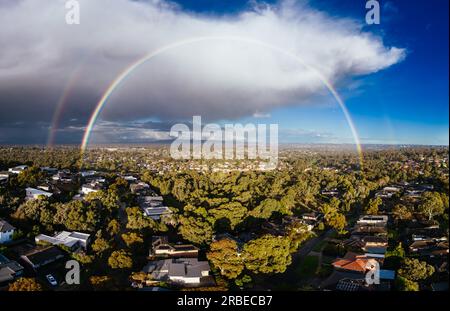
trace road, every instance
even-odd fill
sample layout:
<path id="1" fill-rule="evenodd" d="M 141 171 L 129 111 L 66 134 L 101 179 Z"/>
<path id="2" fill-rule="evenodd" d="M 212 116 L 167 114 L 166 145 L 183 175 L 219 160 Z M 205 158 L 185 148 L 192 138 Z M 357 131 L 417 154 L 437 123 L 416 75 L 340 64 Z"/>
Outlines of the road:
<path id="1" fill-rule="evenodd" d="M 302 260 L 320 243 L 326 238 L 330 236 L 334 231 L 334 229 L 329 229 L 329 230 L 316 237 L 313 238 L 304 243 L 297 251 L 297 252 L 292 255 L 293 263 L 298 264 L 297 260 Z"/>

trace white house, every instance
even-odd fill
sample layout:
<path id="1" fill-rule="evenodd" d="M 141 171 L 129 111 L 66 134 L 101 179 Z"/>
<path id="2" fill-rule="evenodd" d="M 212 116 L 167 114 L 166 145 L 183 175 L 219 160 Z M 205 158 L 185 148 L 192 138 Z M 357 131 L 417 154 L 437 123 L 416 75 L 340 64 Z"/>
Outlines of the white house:
<path id="1" fill-rule="evenodd" d="M 209 276 L 210 268 L 208 261 L 200 261 L 196 258 L 180 258 L 178 259 L 168 259 L 149 262 L 150 263 L 143 268 L 143 272 L 151 274 L 153 280 L 162 281 L 169 281 L 180 284 L 201 284 L 201 278 Z"/>
<path id="2" fill-rule="evenodd" d="M 2 219 L 0 219 L 0 244 L 4 243 L 9 242 L 12 240 L 15 229 L 15 227 L 14 227 L 4 220 Z"/>
<path id="3" fill-rule="evenodd" d="M 0 172 L 0 183 L 5 182 L 7 182 L 9 178 L 9 173 L 7 172 Z"/>
<path id="4" fill-rule="evenodd" d="M 100 191 L 102 189 L 100 185 L 96 184 L 83 184 L 80 191 L 81 194 L 86 195 L 90 193 L 95 192 L 93 193 Z"/>
<path id="5" fill-rule="evenodd" d="M 133 183 L 131 182 L 136 182 L 138 179 L 136 177 L 132 176 L 125 176 L 122 178 L 128 182 Z"/>
<path id="6" fill-rule="evenodd" d="M 30 200 L 31 199 L 38 199 L 40 196 L 44 196 L 48 198 L 52 196 L 53 194 L 49 192 L 38 189 L 28 187 L 28 188 L 24 189 L 26 190 L 26 198 Z"/>
<path id="7" fill-rule="evenodd" d="M 84 171 L 80 172 L 80 175 L 83 177 L 91 177 L 96 175 L 97 173 L 98 172 L 94 171 L 90 170 L 92 171 Z"/>
<path id="8" fill-rule="evenodd" d="M 149 217 L 153 219 L 154 220 L 158 220 L 162 217 L 167 215 L 171 215 L 173 212 L 166 206 L 161 206 L 157 207 L 147 207 L 143 208 L 144 212 L 144 215 Z"/>
<path id="9" fill-rule="evenodd" d="M 370 225 L 386 225 L 388 221 L 388 216 L 386 215 L 363 215 L 365 216 L 361 216 L 357 222 L 357 224 Z"/>
<path id="10" fill-rule="evenodd" d="M 14 174 L 18 174 L 27 169 L 28 169 L 28 166 L 26 165 L 19 165 L 21 166 L 17 166 L 13 168 L 9 168 L 9 170 L 8 171 Z"/>
<path id="11" fill-rule="evenodd" d="M 140 198 L 140 206 L 144 213 L 144 215 L 148 216 L 154 220 L 159 220 L 162 216 L 169 215 L 173 213 L 167 206 L 162 205 L 163 201 L 163 197 L 159 196 L 144 196 Z"/>
<path id="12" fill-rule="evenodd" d="M 90 235 L 85 233 L 77 232 L 73 232 L 64 231 L 57 233 L 54 237 L 43 234 L 38 234 L 35 238 L 36 243 L 42 242 L 46 242 L 55 245 L 63 245 L 73 250 L 79 247 L 86 249 L 89 241 Z"/>

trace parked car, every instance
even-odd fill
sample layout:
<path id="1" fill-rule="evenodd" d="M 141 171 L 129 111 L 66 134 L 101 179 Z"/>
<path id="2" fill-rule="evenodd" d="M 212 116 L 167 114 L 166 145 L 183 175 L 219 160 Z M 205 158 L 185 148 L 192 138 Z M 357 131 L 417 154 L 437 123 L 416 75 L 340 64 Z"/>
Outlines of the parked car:
<path id="1" fill-rule="evenodd" d="M 50 274 L 49 274 L 45 276 L 47 277 L 46 278 L 49 283 L 53 286 L 57 286 L 58 284 L 55 278 Z"/>

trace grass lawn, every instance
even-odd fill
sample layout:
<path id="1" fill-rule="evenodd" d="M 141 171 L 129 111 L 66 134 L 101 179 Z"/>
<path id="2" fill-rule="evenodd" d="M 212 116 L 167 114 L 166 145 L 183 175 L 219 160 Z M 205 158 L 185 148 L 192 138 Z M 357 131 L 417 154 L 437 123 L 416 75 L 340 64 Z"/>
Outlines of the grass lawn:
<path id="1" fill-rule="evenodd" d="M 296 269 L 296 273 L 298 277 L 310 277 L 314 275 L 316 271 L 318 266 L 318 261 L 320 259 L 316 256 L 307 256 L 304 260 L 301 265 L 299 265 Z"/>

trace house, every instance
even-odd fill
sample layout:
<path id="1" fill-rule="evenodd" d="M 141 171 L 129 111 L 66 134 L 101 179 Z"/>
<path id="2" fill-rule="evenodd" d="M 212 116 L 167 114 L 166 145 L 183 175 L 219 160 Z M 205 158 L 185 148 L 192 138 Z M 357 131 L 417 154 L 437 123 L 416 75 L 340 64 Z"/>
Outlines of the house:
<path id="1" fill-rule="evenodd" d="M 0 184 L 5 183 L 9 180 L 9 172 L 2 171 L 1 173 L 0 171 Z"/>
<path id="2" fill-rule="evenodd" d="M 368 290 L 368 288 L 364 279 L 343 278 L 339 280 L 337 284 L 335 289 L 338 291 L 343 291 L 352 292 Z"/>
<path id="3" fill-rule="evenodd" d="M 447 255 L 449 254 L 449 246 L 448 241 L 442 241 L 435 239 L 424 240 L 414 241 L 409 245 L 409 249 L 410 253 L 414 253 L 423 256 L 429 256 L 431 257 Z"/>
<path id="4" fill-rule="evenodd" d="M 369 253 L 385 254 L 388 246 L 388 239 L 385 237 L 369 236 L 367 236 L 362 239 L 363 244 L 362 249 L 363 250 Z"/>
<path id="5" fill-rule="evenodd" d="M 387 236 L 387 229 L 385 226 L 375 225 L 358 225 L 358 224 L 353 228 L 352 233 L 351 232 L 352 237 L 357 236 Z"/>
<path id="6" fill-rule="evenodd" d="M 12 167 L 14 168 L 9 168 L 8 171 L 13 174 L 19 174 L 25 170 L 29 168 L 28 167 L 27 165 L 19 165 L 21 166 Z"/>
<path id="7" fill-rule="evenodd" d="M 25 268 L 15 261 L 10 260 L 1 254 L 0 255 L 0 285 L 5 284 L 6 284 L 12 281 L 16 278 L 21 276 L 23 273 L 24 269 Z"/>
<path id="8" fill-rule="evenodd" d="M 449 290 L 449 282 L 438 282 L 436 283 L 432 283 L 431 286 L 431 290 L 434 291 L 439 291 L 448 292 Z"/>
<path id="9" fill-rule="evenodd" d="M 50 264 L 64 257 L 64 253 L 61 250 L 54 246 L 37 246 L 26 252 L 20 256 L 23 262 L 30 266 L 32 269 L 36 270 L 42 267 Z"/>
<path id="10" fill-rule="evenodd" d="M 57 195 L 61 194 L 61 190 L 52 184 L 49 183 L 45 183 L 38 186 L 37 187 L 38 190 L 41 190 L 46 192 L 53 193 L 53 195 Z"/>
<path id="11" fill-rule="evenodd" d="M 363 215 L 365 216 L 361 216 L 357 222 L 357 224 L 364 225 L 386 225 L 388 221 L 388 216 L 386 215 Z"/>
<path id="12" fill-rule="evenodd" d="M 400 192 L 402 190 L 398 187 L 390 186 L 386 187 L 385 187 L 380 191 L 378 191 L 375 195 L 375 197 L 386 198 L 392 198 L 395 194 Z"/>
<path id="13" fill-rule="evenodd" d="M 70 183 L 74 181 L 75 179 L 74 175 L 69 171 L 67 170 L 62 170 L 64 171 L 59 171 L 54 175 L 52 176 L 52 180 L 61 182 L 62 183 Z"/>
<path id="14" fill-rule="evenodd" d="M 40 170 L 45 173 L 51 175 L 49 174 L 54 174 L 58 172 L 58 169 L 57 168 L 47 167 L 41 167 Z"/>
<path id="15" fill-rule="evenodd" d="M 81 171 L 80 173 L 81 177 L 85 178 L 86 177 L 92 177 L 96 175 L 98 173 L 95 171 L 92 170 L 88 171 Z"/>
<path id="16" fill-rule="evenodd" d="M 150 189 L 150 187 L 147 183 L 141 182 L 137 182 L 139 183 L 134 183 L 130 185 L 130 189 L 133 194 L 140 194 L 145 192 Z"/>
<path id="17" fill-rule="evenodd" d="M 151 278 L 156 281 L 170 281 L 176 284 L 182 285 L 186 284 L 193 285 L 202 285 L 202 279 L 208 277 L 210 272 L 210 267 L 208 261 L 200 261 L 196 258 L 177 258 L 179 259 L 171 258 L 173 259 L 168 259 L 149 262 L 143 269 L 144 272 L 151 274 Z"/>
<path id="18" fill-rule="evenodd" d="M 348 251 L 344 258 L 339 258 L 332 262 L 332 266 L 337 270 L 340 271 L 356 273 L 360 273 L 364 274 L 374 269 L 379 266 L 377 259 L 368 257 L 365 255 L 359 255 Z"/>
<path id="19" fill-rule="evenodd" d="M 90 193 L 95 193 L 103 189 L 102 188 L 99 184 L 94 184 L 90 183 L 92 184 L 83 184 L 80 191 L 80 194 L 86 195 Z"/>
<path id="20" fill-rule="evenodd" d="M 128 182 L 131 183 L 137 182 L 138 179 L 135 177 L 130 175 L 128 176 L 124 176 L 123 179 Z"/>
<path id="21" fill-rule="evenodd" d="M 325 189 L 321 191 L 321 194 L 325 196 L 336 197 L 339 195 L 339 192 L 337 188 L 333 188 L 331 189 Z"/>
<path id="22" fill-rule="evenodd" d="M 143 211 L 144 215 L 149 217 L 153 219 L 154 220 L 158 220 L 162 218 L 160 217 L 171 215 L 173 212 L 166 206 L 162 206 L 163 198 L 160 196 L 144 196 L 139 198 L 139 202 L 140 206 Z"/>
<path id="23" fill-rule="evenodd" d="M 12 241 L 14 232 L 15 232 L 15 228 L 6 221 L 2 219 L 0 219 L 0 244 L 5 243 Z"/>
<path id="24" fill-rule="evenodd" d="M 49 192 L 42 190 L 28 187 L 28 188 L 24 189 L 26 190 L 26 199 L 29 200 L 37 199 L 41 196 L 44 196 L 48 198 L 52 196 L 53 194 Z"/>
<path id="25" fill-rule="evenodd" d="M 385 254 L 388 246 L 388 241 L 387 237 L 383 236 L 365 236 L 353 235 L 342 243 L 347 247 L 349 247 L 362 250 L 369 253 L 381 254 Z"/>
<path id="26" fill-rule="evenodd" d="M 152 246 L 150 252 L 150 256 L 157 256 L 180 257 L 198 257 L 198 253 L 199 249 L 193 245 L 189 244 L 183 244 L 169 245 L 167 237 L 163 236 L 153 236 L 152 239 Z"/>
<path id="27" fill-rule="evenodd" d="M 307 228 L 308 231 L 312 231 L 315 226 L 317 226 L 320 221 L 323 217 L 323 214 L 318 212 L 309 212 L 311 213 L 306 213 L 301 216 L 300 222 L 304 224 Z"/>
<path id="28" fill-rule="evenodd" d="M 162 207 L 148 207 L 144 208 L 144 215 L 145 215 L 153 219 L 153 220 L 157 220 L 161 219 L 161 217 L 170 215 L 173 213 L 169 208 L 165 206 L 160 206 Z"/>
<path id="29" fill-rule="evenodd" d="M 321 283 L 319 287 L 325 290 L 335 290 L 337 289 L 341 291 L 360 291 L 364 289 L 362 286 L 366 286 L 365 281 L 365 275 L 358 272 L 358 273 L 342 271 L 334 270 L 330 276 Z M 351 283 L 359 285 L 356 286 L 350 285 Z M 342 283 L 339 285 L 337 284 Z"/>
<path id="30" fill-rule="evenodd" d="M 65 246 L 71 250 L 76 250 L 74 249 L 82 248 L 86 250 L 90 237 L 90 235 L 85 233 L 77 232 L 73 232 L 64 231 L 57 233 L 54 237 L 43 234 L 38 234 L 35 238 L 36 243 L 42 243 L 42 242 L 51 244 L 56 246 L 61 245 Z"/>
<path id="31" fill-rule="evenodd" d="M 323 218 L 323 214 L 318 212 L 309 212 L 311 213 L 306 213 L 302 215 L 302 219 L 307 220 L 318 221 Z"/>

